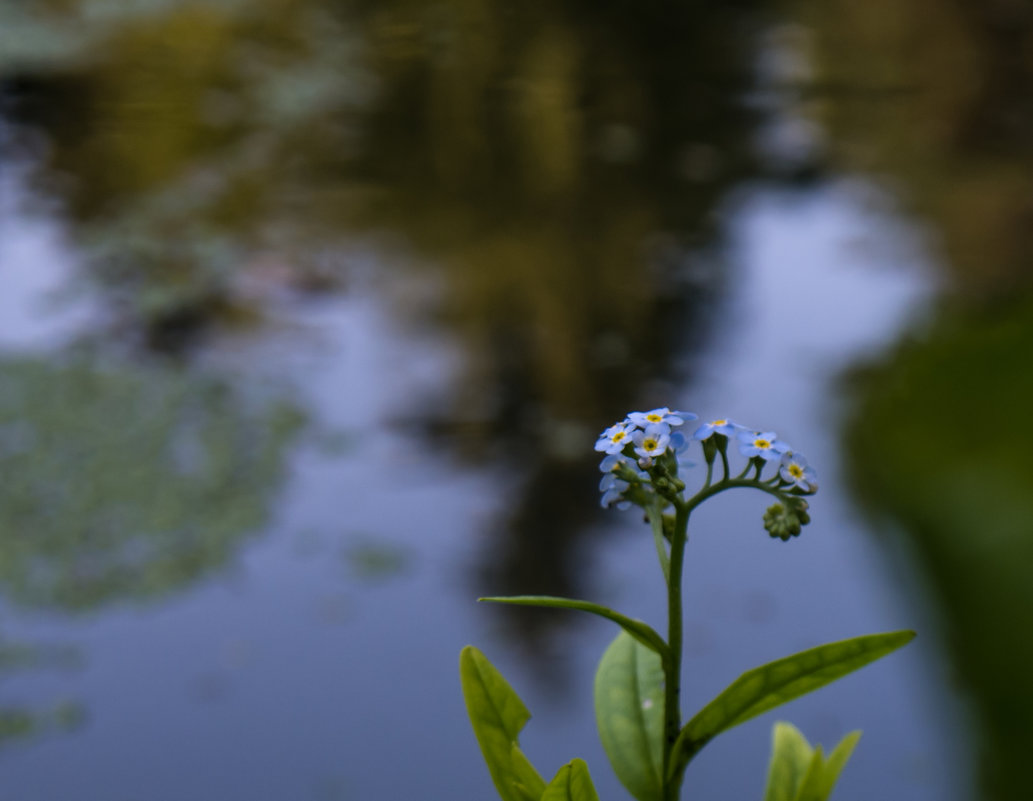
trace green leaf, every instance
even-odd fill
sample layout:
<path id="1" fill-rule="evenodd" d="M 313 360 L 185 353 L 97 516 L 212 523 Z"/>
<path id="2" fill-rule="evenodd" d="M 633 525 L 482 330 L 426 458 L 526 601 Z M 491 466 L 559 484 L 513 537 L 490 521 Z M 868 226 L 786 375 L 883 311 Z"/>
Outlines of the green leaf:
<path id="1" fill-rule="evenodd" d="M 517 605 L 556 608 L 574 609 L 588 612 L 603 617 L 616 623 L 643 645 L 659 654 L 664 660 L 668 659 L 668 646 L 661 636 L 645 622 L 628 617 L 601 605 L 587 601 L 540 595 L 527 595 L 523 596 L 483 597 L 477 600 Z"/>
<path id="2" fill-rule="evenodd" d="M 772 755 L 770 763 L 764 801 L 794 801 L 798 789 L 802 784 L 813 755 L 813 750 L 801 732 L 794 725 L 784 722 L 776 722 L 773 731 Z"/>
<path id="3" fill-rule="evenodd" d="M 837 746 L 826 761 L 821 746 L 812 748 L 801 732 L 789 723 L 776 722 L 773 732 L 773 749 L 764 801 L 826 801 L 831 793 L 842 769 L 862 734 L 858 731 L 848 734 Z"/>
<path id="4" fill-rule="evenodd" d="M 829 797 L 845 764 L 849 759 L 861 736 L 861 731 L 854 731 L 845 736 L 836 747 L 824 763 L 821 781 L 818 787 L 818 798 L 822 801 Z"/>
<path id="5" fill-rule="evenodd" d="M 575 759 L 563 766 L 546 788 L 540 801 L 600 801 L 590 777 L 587 765 L 582 759 Z"/>
<path id="6" fill-rule="evenodd" d="M 600 738 L 619 780 L 638 801 L 660 801 L 662 796 L 663 744 L 662 737 L 664 717 L 663 670 L 660 658 L 623 630 L 608 647 L 601 660 L 595 679 L 595 707 Z"/>
<path id="7" fill-rule="evenodd" d="M 495 785 L 503 801 L 541 801 L 546 783 L 519 749 L 518 734 L 531 716 L 525 705 L 506 680 L 481 652 L 472 646 L 466 646 L 460 653 L 460 674 L 464 698 L 473 729 Z"/>
<path id="8" fill-rule="evenodd" d="M 813 691 L 893 651 L 911 641 L 915 635 L 913 631 L 898 631 L 864 636 L 819 646 L 747 671 L 722 692 L 685 725 L 676 743 L 671 767 L 672 775 L 684 768 L 692 757 L 714 736 L 775 707 Z"/>
<path id="9" fill-rule="evenodd" d="M 821 790 L 824 764 L 823 750 L 820 745 L 815 748 L 800 787 L 793 801 L 825 801 L 827 794 L 822 794 Z"/>

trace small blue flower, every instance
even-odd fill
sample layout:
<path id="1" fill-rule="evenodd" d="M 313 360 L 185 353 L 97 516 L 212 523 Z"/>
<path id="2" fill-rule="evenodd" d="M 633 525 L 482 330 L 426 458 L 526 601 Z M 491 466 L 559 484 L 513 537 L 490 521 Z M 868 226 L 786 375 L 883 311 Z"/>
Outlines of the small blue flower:
<path id="1" fill-rule="evenodd" d="M 609 454 L 619 454 L 631 441 L 631 432 L 634 428 L 625 421 L 613 425 L 606 429 L 600 436 L 595 445 L 595 450 Z"/>
<path id="2" fill-rule="evenodd" d="M 627 458 L 609 454 L 603 461 L 600 466 L 605 474 L 600 481 L 599 488 L 603 493 L 601 504 L 605 509 L 615 505 L 619 509 L 623 510 L 631 507 L 632 503 L 623 495 L 634 483 L 640 492 L 646 489 L 650 481 L 650 477 L 648 473 L 631 467 L 630 462 Z M 627 476 L 634 475 L 635 481 L 633 482 L 620 477 L 614 471 L 621 465 L 634 472 L 622 471 L 621 475 Z"/>
<path id="3" fill-rule="evenodd" d="M 682 432 L 673 432 L 670 437 L 669 448 L 674 452 L 679 468 L 688 469 L 695 466 L 695 462 L 691 460 L 689 450 L 690 440 Z"/>
<path id="4" fill-rule="evenodd" d="M 788 451 L 781 456 L 779 474 L 782 479 L 805 491 L 810 492 L 816 491 L 818 487 L 816 473 L 814 469 L 807 465 L 807 461 L 801 454 Z"/>
<path id="5" fill-rule="evenodd" d="M 789 449 L 789 445 L 777 439 L 777 435 L 773 432 L 749 431 L 740 431 L 738 435 L 740 454 L 750 458 L 758 456 L 767 461 L 772 461 L 780 458 Z"/>
<path id="6" fill-rule="evenodd" d="M 737 435 L 741 431 L 747 430 L 744 427 L 727 419 L 716 419 L 703 424 L 692 435 L 694 439 L 702 441 L 707 439 L 715 433 L 723 435 L 730 438 Z"/>
<path id="7" fill-rule="evenodd" d="M 630 475 L 627 471 L 617 470 L 622 466 L 632 471 L 636 478 L 640 481 L 648 483 L 650 479 L 649 475 L 645 471 L 639 470 L 632 466 L 635 462 L 622 454 L 612 454 L 607 456 L 600 462 L 600 469 L 602 473 L 615 474 L 619 472 L 625 475 Z"/>
<path id="8" fill-rule="evenodd" d="M 633 412 L 628 415 L 628 420 L 638 426 L 644 429 L 652 425 L 662 425 L 668 427 L 682 425 L 685 421 L 697 419 L 697 415 L 690 412 L 671 411 L 667 406 L 646 412 Z"/>
<path id="9" fill-rule="evenodd" d="M 618 509 L 623 511 L 631 507 L 631 502 L 622 498 L 621 493 L 615 490 L 608 490 L 603 496 L 600 503 L 603 508 L 610 508 L 614 506 Z"/>
<path id="10" fill-rule="evenodd" d="M 604 493 L 601 499 L 601 505 L 604 509 L 616 505 L 620 509 L 625 509 L 631 506 L 630 502 L 623 498 L 623 494 L 630 486 L 628 482 L 620 479 L 611 472 L 603 476 L 598 488 Z"/>
<path id="11" fill-rule="evenodd" d="M 619 478 L 614 473 L 610 472 L 603 476 L 599 483 L 599 490 L 604 492 L 608 490 L 616 489 L 621 493 L 628 488 L 629 484 L 628 482 Z"/>
<path id="12" fill-rule="evenodd" d="M 642 459 L 651 459 L 661 456 L 666 450 L 671 438 L 668 426 L 661 424 L 653 424 L 647 426 L 644 431 L 635 431 L 630 435 L 635 446 L 634 451 L 640 457 L 640 465 Z"/>

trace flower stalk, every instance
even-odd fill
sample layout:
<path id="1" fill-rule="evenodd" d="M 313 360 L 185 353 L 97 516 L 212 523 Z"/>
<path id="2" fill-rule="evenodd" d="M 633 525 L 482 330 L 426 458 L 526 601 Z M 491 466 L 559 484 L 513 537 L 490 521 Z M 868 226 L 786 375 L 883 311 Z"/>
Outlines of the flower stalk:
<path id="1" fill-rule="evenodd" d="M 908 643 L 915 634 L 909 631 L 886 632 L 829 643 L 748 670 L 687 721 L 682 721 L 680 699 L 683 650 L 683 579 L 691 513 L 703 502 L 729 489 L 757 489 L 775 499 L 762 518 L 769 535 L 784 541 L 797 535 L 810 520 L 806 497 L 817 491 L 817 477 L 805 458 L 771 432 L 749 429 L 722 418 L 699 425 L 689 439 L 678 428 L 697 416 L 664 408 L 634 413 L 604 431 L 594 447 L 602 454 L 601 505 L 625 510 L 638 505 L 650 525 L 667 592 L 667 639 L 647 623 L 590 601 L 544 596 L 485 597 L 480 600 L 520 605 L 579 610 L 605 618 L 622 629 L 601 658 L 595 681 L 595 707 L 600 737 L 617 777 L 637 801 L 678 801 L 687 765 L 713 737 L 778 705 L 812 691 Z M 542 801 L 561 798 L 571 801 L 599 801 L 584 761 L 575 759 L 563 766 L 548 786 L 521 751 L 515 737 L 530 716 L 519 697 L 480 652 L 468 645 L 461 655 L 460 669 L 468 712 L 481 749 L 503 801 Z M 773 759 L 765 798 L 826 800 L 860 733 L 849 734 L 825 760 L 821 747 L 812 749 L 800 733 L 788 724 L 776 724 Z M 692 442 L 700 443 L 706 470 L 696 494 L 685 496 L 686 480 L 693 466 L 684 456 Z M 747 463 L 733 478 L 727 450 L 733 441 Z M 721 476 L 714 480 L 719 458 Z"/>
<path id="2" fill-rule="evenodd" d="M 681 473 L 690 468 L 678 458 L 688 448 L 689 440 L 675 429 L 698 417 L 688 412 L 673 412 L 667 407 L 646 412 L 632 412 L 626 419 L 606 429 L 596 443 L 596 450 L 607 454 L 600 468 L 614 480 L 605 482 L 603 506 L 642 507 L 651 526 L 667 592 L 667 658 L 663 660 L 664 690 L 662 785 L 662 801 L 676 801 L 688 761 L 679 759 L 676 746 L 682 727 L 680 707 L 681 672 L 683 653 L 683 579 L 690 513 L 707 499 L 731 489 L 753 488 L 771 495 L 776 501 L 763 518 L 770 536 L 785 539 L 798 535 L 807 518 L 802 496 L 817 490 L 816 474 L 804 457 L 794 451 L 773 432 L 750 429 L 723 418 L 699 425 L 691 439 L 700 442 L 706 468 L 700 488 L 689 498 L 684 497 L 685 482 Z M 746 462 L 741 472 L 732 478 L 727 447 L 733 439 Z M 773 475 L 765 478 L 763 473 L 770 463 L 776 465 Z M 714 469 L 720 457 L 721 477 L 714 481 Z"/>

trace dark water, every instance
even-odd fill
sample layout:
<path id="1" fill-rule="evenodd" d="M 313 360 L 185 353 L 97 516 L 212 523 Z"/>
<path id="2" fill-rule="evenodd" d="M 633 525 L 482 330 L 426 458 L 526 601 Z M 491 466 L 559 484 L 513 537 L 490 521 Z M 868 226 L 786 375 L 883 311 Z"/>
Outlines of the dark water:
<path id="1" fill-rule="evenodd" d="M 760 797 L 772 721 L 785 718 L 825 745 L 858 727 L 866 732 L 836 796 L 943 800 L 1023 797 L 1020 754 L 1028 695 L 1018 688 L 1030 659 L 1007 643 L 1032 607 L 1018 564 L 1029 547 L 1022 462 L 1009 466 L 999 425 L 967 461 L 965 383 L 938 354 L 968 347 L 969 374 L 979 374 L 978 419 L 1016 419 L 1021 411 L 996 405 L 1032 373 L 1024 345 L 1030 121 L 1023 51 L 1029 16 L 937 3 L 921 20 L 900 9 L 761 4 L 512 4 L 484 2 L 404 2 L 0 6 L 0 348 L 0 772 L 17 799 L 491 798 L 494 793 L 469 729 L 458 688 L 458 649 L 474 642 L 504 671 L 535 713 L 522 744 L 544 775 L 576 755 L 587 758 L 602 798 L 623 798 L 594 734 L 590 676 L 613 631 L 599 620 L 475 605 L 477 595 L 538 591 L 592 598 L 661 624 L 661 582 L 648 534 L 635 518 L 597 509 L 595 434 L 630 409 L 666 405 L 776 428 L 818 467 L 822 482 L 809 531 L 786 545 L 765 537 L 757 498 L 723 498 L 699 514 L 687 566 L 687 707 L 698 707 L 744 669 L 802 647 L 880 629 L 917 628 L 921 637 L 903 653 L 722 737 L 690 769 L 686 786 L 701 799 Z M 986 496 L 1001 510 L 990 547 L 961 548 Z M 952 83 L 944 52 L 984 79 Z M 907 32 L 944 33 L 916 48 Z"/>

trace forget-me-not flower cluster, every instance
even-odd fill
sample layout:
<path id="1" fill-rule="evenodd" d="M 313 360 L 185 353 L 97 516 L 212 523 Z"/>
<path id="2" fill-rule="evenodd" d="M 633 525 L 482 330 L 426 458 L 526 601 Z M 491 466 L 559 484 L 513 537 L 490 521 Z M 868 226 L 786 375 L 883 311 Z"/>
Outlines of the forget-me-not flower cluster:
<path id="1" fill-rule="evenodd" d="M 682 426 L 699 419 L 696 414 L 663 407 L 644 412 L 633 412 L 601 433 L 594 448 L 605 455 L 600 467 L 604 475 L 600 483 L 603 506 L 625 509 L 633 505 L 645 507 L 658 502 L 661 509 L 681 499 L 685 485 L 679 473 L 692 464 L 683 460 L 692 442 L 699 443 L 707 469 L 703 490 L 712 487 L 712 472 L 719 456 L 724 473 L 721 486 L 754 486 L 775 495 L 779 501 L 765 514 L 765 526 L 772 535 L 785 539 L 799 533 L 800 527 L 808 521 L 806 501 L 801 497 L 817 492 L 817 477 L 804 456 L 793 449 L 774 432 L 747 427 L 724 418 L 698 423 L 690 437 L 683 433 Z M 728 450 L 732 442 L 747 463 L 741 474 L 733 478 L 729 473 Z M 763 475 L 773 465 L 773 474 Z"/>

